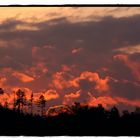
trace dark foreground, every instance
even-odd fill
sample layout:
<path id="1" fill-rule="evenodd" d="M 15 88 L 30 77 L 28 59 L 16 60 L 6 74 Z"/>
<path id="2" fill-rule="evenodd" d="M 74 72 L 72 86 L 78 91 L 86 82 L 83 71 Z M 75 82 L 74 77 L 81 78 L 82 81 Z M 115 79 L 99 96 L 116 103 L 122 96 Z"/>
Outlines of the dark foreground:
<path id="1" fill-rule="evenodd" d="M 49 117 L 45 118 L 37 116 L 31 116 L 33 115 L 19 113 L 16 111 L 14 111 L 0 107 L 0 135 L 3 136 L 17 136 L 21 135 L 28 136 L 78 136 L 140 136 L 140 116 L 139 109 L 136 109 L 136 111 L 130 113 L 126 111 L 124 111 L 122 116 L 120 116 L 118 111 L 115 107 L 113 108 L 109 111 L 105 110 L 100 104 L 100 106 L 92 108 L 85 107 L 73 108 L 73 110 L 75 114 L 68 114 L 64 113 L 59 115 L 55 117 Z"/>

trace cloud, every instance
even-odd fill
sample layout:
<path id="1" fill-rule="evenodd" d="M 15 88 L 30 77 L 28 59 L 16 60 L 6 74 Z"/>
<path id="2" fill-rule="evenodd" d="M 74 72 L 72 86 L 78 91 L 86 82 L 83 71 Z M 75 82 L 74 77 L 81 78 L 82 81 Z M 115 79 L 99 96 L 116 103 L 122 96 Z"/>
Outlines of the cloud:
<path id="1" fill-rule="evenodd" d="M 0 77 L 0 87 L 3 87 L 4 86 L 7 79 L 4 77 Z"/>
<path id="2" fill-rule="evenodd" d="M 116 51 L 128 54 L 140 53 L 140 45 L 135 45 L 137 46 L 129 46 L 122 48 L 116 50 Z"/>
<path id="3" fill-rule="evenodd" d="M 1 79 L 0 83 L 2 87 L 9 89 L 15 87 L 29 88 L 39 96 L 38 93 L 41 94 L 41 91 L 46 91 L 45 96 L 50 105 L 57 105 L 66 102 L 71 104 L 74 101 L 87 102 L 90 98 L 89 93 L 94 96 L 95 103 L 102 102 L 106 105 L 108 100 L 110 102 L 109 106 L 117 103 L 113 99 L 116 97 L 128 100 L 130 105 L 131 99 L 135 100 L 140 98 L 138 93 L 139 89 L 140 72 L 140 65 L 139 61 L 140 57 L 139 52 L 139 46 L 140 42 L 139 38 L 140 34 L 139 28 L 140 22 L 140 13 L 139 8 L 94 8 L 49 8 L 37 9 L 31 8 L 31 13 L 27 12 L 28 10 L 22 9 L 17 12 L 9 9 L 5 14 L 8 15 L 9 11 L 20 14 L 10 19 L 4 18 L 0 20 L 0 29 L 1 27 L 0 36 L 0 75 Z M 102 96 L 107 98 L 98 98 Z"/>
<path id="4" fill-rule="evenodd" d="M 35 81 L 34 80 L 34 78 L 27 75 L 23 73 L 17 72 L 13 72 L 15 73 L 11 74 L 23 82 L 26 82 L 24 83 L 29 82 Z"/>
<path id="5" fill-rule="evenodd" d="M 106 77 L 103 79 L 99 77 L 98 73 L 94 72 L 87 71 L 83 72 L 80 74 L 80 77 L 78 77 L 72 80 L 71 82 L 71 84 L 72 82 L 75 87 L 79 87 L 85 89 L 85 90 L 88 89 L 92 88 L 88 86 L 90 86 L 90 82 L 93 84 L 91 85 L 96 87 L 94 88 L 98 91 L 102 91 L 100 92 L 104 91 L 108 91 L 108 87 L 109 89 L 107 82 L 108 84 L 108 79 L 109 81 L 108 77 Z M 86 83 L 87 80 L 89 83 Z"/>
<path id="6" fill-rule="evenodd" d="M 76 48 L 72 50 L 72 54 L 76 54 L 80 52 L 81 50 L 82 52 L 82 48 Z"/>
<path id="7" fill-rule="evenodd" d="M 140 89 L 140 85 L 136 84 L 138 83 L 127 81 L 129 80 L 120 80 L 116 82 L 114 81 L 110 81 L 109 86 L 110 84 L 110 91 L 112 94 L 112 96 L 117 96 L 129 99 L 140 99 L 139 92 Z"/>
<path id="8" fill-rule="evenodd" d="M 12 18 L 29 22 L 36 22 L 49 21 L 49 20 L 58 18 L 67 17 L 70 22 L 88 21 L 93 20 L 98 20 L 106 15 L 112 16 L 117 18 L 122 17 L 127 17 L 135 15 L 140 13 L 140 11 L 138 7 L 108 7 L 110 8 L 102 7 L 97 7 L 99 8 L 91 7 L 69 7 L 40 7 L 36 8 L 32 7 L 28 8 L 25 7 L 21 8 L 15 7 L 17 8 L 1 8 L 0 10 L 1 14 L 2 12 L 5 14 L 2 14 L 0 21 L 6 20 L 4 19 L 7 18 L 9 19 Z"/>
<path id="9" fill-rule="evenodd" d="M 116 55 L 115 54 L 114 59 L 115 59 L 119 60 L 123 62 L 124 62 L 124 63 L 131 71 L 133 75 L 136 80 L 140 81 L 140 63 L 138 62 L 132 61 L 130 60 L 128 55 L 120 54 Z"/>
<path id="10" fill-rule="evenodd" d="M 105 107 L 107 109 L 112 106 L 114 106 L 118 104 L 118 102 L 114 99 L 110 97 L 106 96 L 102 96 L 97 98 L 94 97 L 90 98 L 89 102 L 88 103 L 89 106 L 98 106 L 98 104 L 102 104 L 104 108 Z"/>
<path id="11" fill-rule="evenodd" d="M 56 72 L 52 77 L 52 86 L 58 89 L 62 90 L 73 86 L 70 80 L 73 76 L 66 72 Z"/>
<path id="12" fill-rule="evenodd" d="M 47 90 L 45 93 L 45 99 L 47 100 L 51 100 L 59 98 L 59 94 L 55 91 L 57 90 Z"/>
<path id="13" fill-rule="evenodd" d="M 121 104 L 123 104 L 125 106 L 126 105 L 134 107 L 140 107 L 140 100 L 134 99 L 136 100 L 130 100 L 125 98 L 117 97 L 113 98 L 108 96 L 103 96 L 96 98 L 94 97 L 90 98 L 90 100 L 86 103 L 90 106 L 98 106 L 98 104 L 102 104 L 104 108 L 105 107 L 107 109 L 108 109 L 113 106 L 117 106 Z"/>
<path id="14" fill-rule="evenodd" d="M 76 91 L 76 93 L 72 93 L 68 94 L 65 95 L 63 100 L 63 104 L 67 104 L 65 105 L 69 104 L 73 104 L 76 100 L 77 102 L 77 100 L 80 96 L 81 91 L 79 90 L 80 91 Z"/>

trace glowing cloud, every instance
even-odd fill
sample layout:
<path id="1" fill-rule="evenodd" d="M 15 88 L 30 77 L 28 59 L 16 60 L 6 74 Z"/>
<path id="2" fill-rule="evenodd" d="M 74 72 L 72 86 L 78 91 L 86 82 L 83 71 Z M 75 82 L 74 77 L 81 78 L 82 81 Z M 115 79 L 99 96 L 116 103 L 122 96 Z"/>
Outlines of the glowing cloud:
<path id="1" fill-rule="evenodd" d="M 14 72 L 12 75 L 19 79 L 21 81 L 27 83 L 25 82 L 30 82 L 34 81 L 34 78 L 23 73 L 18 72 Z"/>
<path id="2" fill-rule="evenodd" d="M 109 87 L 108 86 L 109 77 L 106 77 L 103 79 L 99 77 L 98 73 L 91 72 L 87 71 L 83 72 L 82 72 L 80 76 L 81 77 L 78 77 L 71 81 L 71 84 L 73 84 L 73 86 L 78 87 L 80 87 L 80 81 L 84 80 L 88 80 L 89 82 L 94 83 L 95 82 L 96 83 L 95 88 L 97 90 L 102 92 L 103 91 L 108 91 Z"/>
<path id="3" fill-rule="evenodd" d="M 57 90 L 47 90 L 44 95 L 45 95 L 45 99 L 47 100 L 51 100 L 59 98 L 59 94 L 55 91 Z"/>

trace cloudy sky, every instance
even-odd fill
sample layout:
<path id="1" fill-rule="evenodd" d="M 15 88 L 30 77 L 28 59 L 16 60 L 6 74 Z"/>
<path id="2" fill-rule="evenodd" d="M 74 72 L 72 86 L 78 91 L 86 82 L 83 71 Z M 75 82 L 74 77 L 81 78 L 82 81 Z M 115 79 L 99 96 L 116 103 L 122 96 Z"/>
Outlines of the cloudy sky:
<path id="1" fill-rule="evenodd" d="M 101 103 L 104 107 L 117 106 L 122 109 L 123 108 L 130 109 L 136 106 L 140 106 L 140 26 L 140 8 L 126 7 L 56 7 L 1 7 L 0 10 L 0 87 L 5 89 L 7 100 L 11 101 L 12 91 L 20 88 L 26 91 L 27 96 L 33 91 L 37 97 L 38 93 L 43 94 L 48 102 L 48 106 L 64 104 L 71 104 L 75 101 L 85 103 L 91 106 Z"/>

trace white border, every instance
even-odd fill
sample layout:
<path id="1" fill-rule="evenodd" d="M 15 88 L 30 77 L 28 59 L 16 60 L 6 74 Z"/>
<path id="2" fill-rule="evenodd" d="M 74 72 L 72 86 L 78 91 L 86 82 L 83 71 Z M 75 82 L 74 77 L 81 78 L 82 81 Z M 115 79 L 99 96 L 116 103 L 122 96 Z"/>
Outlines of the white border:
<path id="1" fill-rule="evenodd" d="M 45 140 L 43 139 L 48 140 L 139 140 L 139 137 L 68 137 L 64 136 L 58 137 L 25 137 L 22 136 L 18 137 L 2 137 L 1 136 L 2 140 L 16 140 L 14 139 L 19 140 Z"/>
<path id="2" fill-rule="evenodd" d="M 0 0 L 0 5 L 58 5 L 73 4 L 140 4 L 140 0 Z"/>

